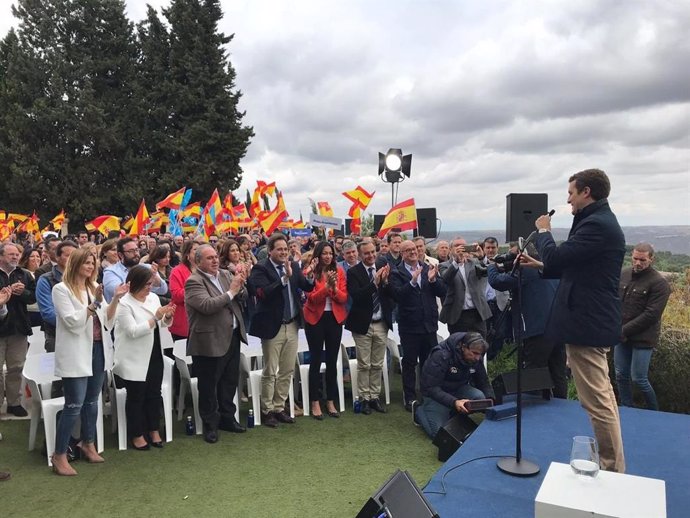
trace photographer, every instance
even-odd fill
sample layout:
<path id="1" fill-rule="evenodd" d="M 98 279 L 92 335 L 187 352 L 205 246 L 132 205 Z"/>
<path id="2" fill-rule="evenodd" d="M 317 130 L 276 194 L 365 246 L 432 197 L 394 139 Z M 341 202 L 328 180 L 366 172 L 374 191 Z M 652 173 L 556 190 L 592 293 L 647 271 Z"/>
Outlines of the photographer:
<path id="1" fill-rule="evenodd" d="M 522 320 L 517 312 L 513 311 L 513 325 L 514 335 L 517 336 L 519 326 L 524 326 L 521 331 L 524 349 L 524 368 L 548 367 L 554 385 L 553 390 L 554 397 L 567 399 L 567 382 L 565 374 L 565 349 L 563 345 L 555 343 L 544 336 L 544 331 L 559 282 L 555 280 L 543 279 L 539 271 L 544 266 L 538 259 L 538 253 L 531 243 L 527 248 L 528 253 L 518 254 L 518 246 L 512 246 L 509 253 L 494 257 L 494 262 L 488 266 L 488 282 L 495 290 L 512 290 L 514 299 L 518 281 L 514 271 L 515 261 L 519 259 L 519 267 L 522 268 L 521 297 Z"/>
<path id="2" fill-rule="evenodd" d="M 456 413 L 469 414 L 465 404 L 468 401 L 495 397 L 484 366 L 482 359 L 488 348 L 488 344 L 480 334 L 475 332 L 465 333 L 458 331 L 432 349 L 422 370 L 420 384 L 424 401 L 422 405 L 413 409 L 416 423 L 420 424 L 431 438 L 434 438 L 439 429 Z"/>

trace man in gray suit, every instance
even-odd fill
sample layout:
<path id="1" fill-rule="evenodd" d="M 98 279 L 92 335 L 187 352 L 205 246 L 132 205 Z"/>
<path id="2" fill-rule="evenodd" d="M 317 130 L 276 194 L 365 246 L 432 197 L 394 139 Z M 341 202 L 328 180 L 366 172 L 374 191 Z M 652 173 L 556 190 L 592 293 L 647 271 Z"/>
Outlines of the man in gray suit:
<path id="1" fill-rule="evenodd" d="M 203 422 L 203 435 L 206 442 L 217 443 L 219 429 L 235 433 L 241 433 L 247 430 L 236 421 L 234 398 L 239 376 L 240 340 L 247 343 L 242 307 L 239 302 L 247 296 L 245 286 L 247 274 L 243 268 L 238 268 L 234 275 L 219 269 L 219 259 L 216 251 L 211 245 L 202 245 L 195 252 L 196 271 L 190 276 L 185 285 L 185 304 L 189 325 L 189 334 L 187 344 L 187 353 L 192 356 L 194 375 L 198 378 L 199 398 L 199 412 Z"/>
<path id="2" fill-rule="evenodd" d="M 475 331 L 486 337 L 487 330 L 486 321 L 493 315 L 486 299 L 487 275 L 486 267 L 479 261 L 485 257 L 482 249 L 474 244 L 471 254 L 466 250 L 467 244 L 464 238 L 459 237 L 453 240 L 451 259 L 439 265 L 439 272 L 447 288 L 447 292 L 439 317 L 440 321 L 446 323 L 450 333 Z"/>

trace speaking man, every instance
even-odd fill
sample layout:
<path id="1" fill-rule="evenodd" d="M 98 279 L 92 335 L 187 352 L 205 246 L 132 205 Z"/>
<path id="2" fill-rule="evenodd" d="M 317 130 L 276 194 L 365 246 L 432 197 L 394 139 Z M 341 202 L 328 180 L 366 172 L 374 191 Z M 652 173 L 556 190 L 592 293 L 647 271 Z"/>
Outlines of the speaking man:
<path id="1" fill-rule="evenodd" d="M 542 215 L 534 223 L 538 230 L 536 246 L 544 266 L 544 277 L 560 278 L 546 330 L 546 337 L 566 344 L 566 352 L 581 404 L 588 413 L 599 446 L 601 467 L 606 471 L 625 472 L 625 463 L 618 408 L 609 375 L 607 356 L 609 348 L 619 342 L 621 333 L 621 306 L 618 290 L 625 249 L 625 238 L 616 217 L 609 206 L 610 180 L 602 170 L 590 169 L 576 173 L 569 178 L 567 202 L 572 206 L 573 223 L 567 240 L 559 245 L 555 243 L 551 231 L 550 216 Z"/>

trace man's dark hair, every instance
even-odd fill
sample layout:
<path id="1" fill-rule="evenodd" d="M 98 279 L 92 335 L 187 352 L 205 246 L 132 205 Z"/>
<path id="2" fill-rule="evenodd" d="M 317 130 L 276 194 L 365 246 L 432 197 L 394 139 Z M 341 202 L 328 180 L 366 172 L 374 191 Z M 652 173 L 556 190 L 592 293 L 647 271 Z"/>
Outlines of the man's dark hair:
<path id="1" fill-rule="evenodd" d="M 633 250 L 638 252 L 647 253 L 650 258 L 654 257 L 654 250 L 653 246 L 649 243 L 643 242 L 636 244 Z"/>
<path id="2" fill-rule="evenodd" d="M 136 242 L 138 247 L 138 241 L 131 237 L 124 237 L 120 239 L 119 239 L 117 243 L 117 252 L 120 254 L 124 254 L 124 246 L 129 243 L 132 242 Z"/>
<path id="3" fill-rule="evenodd" d="M 497 238 L 490 236 L 489 236 L 485 238 L 482 243 L 483 246 L 482 247 L 488 243 L 494 244 L 498 247 L 499 246 Z"/>
<path id="4" fill-rule="evenodd" d="M 77 244 L 73 241 L 68 240 L 64 241 L 63 241 L 58 244 L 55 252 L 56 257 L 61 257 L 63 249 L 69 247 L 76 248 L 74 249 L 79 248 Z"/>
<path id="5" fill-rule="evenodd" d="M 609 178 L 602 170 L 596 169 L 589 169 L 578 172 L 569 178 L 568 182 L 574 182 L 578 193 L 580 193 L 585 187 L 589 187 L 591 196 L 594 201 L 597 201 L 601 199 L 608 198 L 611 188 Z"/>
<path id="6" fill-rule="evenodd" d="M 402 237 L 400 233 L 393 231 L 392 231 L 387 234 L 387 242 L 390 244 L 393 238 L 398 237 Z"/>
<path id="7" fill-rule="evenodd" d="M 284 234 L 277 232 L 273 234 L 272 234 L 268 240 L 267 244 L 267 248 L 269 252 L 273 250 L 275 246 L 275 244 L 279 241 L 285 241 L 286 245 L 288 244 L 288 239 Z"/>
<path id="8" fill-rule="evenodd" d="M 476 332 L 467 332 L 463 337 L 461 341 L 461 348 L 481 347 L 485 353 L 488 349 L 488 344 L 481 334 Z"/>
<path id="9" fill-rule="evenodd" d="M 146 284 L 153 276 L 151 269 L 141 265 L 136 265 L 129 270 L 126 278 L 126 282 L 129 283 L 129 289 L 130 293 L 135 293 L 144 288 Z"/>
<path id="10" fill-rule="evenodd" d="M 87 239 L 89 235 L 88 231 L 84 230 L 82 230 L 77 233 L 77 237 L 84 235 L 88 236 L 87 237 Z"/>

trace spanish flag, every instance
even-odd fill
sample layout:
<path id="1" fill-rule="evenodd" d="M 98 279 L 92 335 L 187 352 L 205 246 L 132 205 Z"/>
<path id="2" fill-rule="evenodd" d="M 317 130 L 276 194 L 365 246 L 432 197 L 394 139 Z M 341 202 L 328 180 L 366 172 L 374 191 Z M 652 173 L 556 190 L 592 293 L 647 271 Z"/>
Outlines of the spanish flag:
<path id="1" fill-rule="evenodd" d="M 159 211 L 163 208 L 166 208 L 174 210 L 179 210 L 181 206 L 185 193 L 186 187 L 182 187 L 181 189 L 168 195 L 165 199 L 161 201 L 156 204 L 156 210 Z"/>
<path id="2" fill-rule="evenodd" d="M 129 231 L 129 236 L 134 236 L 142 234 L 146 232 L 146 227 L 150 221 L 149 214 L 147 208 L 146 209 L 144 198 L 141 203 L 132 225 Z"/>
<path id="3" fill-rule="evenodd" d="M 274 181 L 268 184 L 266 182 L 258 180 L 257 183 L 257 187 L 254 191 L 249 209 L 249 213 L 254 217 L 258 217 L 258 216 L 261 211 L 261 198 L 265 195 L 269 196 L 273 196 L 275 192 L 276 186 Z"/>
<path id="4" fill-rule="evenodd" d="M 378 235 L 379 238 L 383 238 L 387 233 L 393 229 L 404 230 L 411 230 L 417 228 L 417 221 L 415 203 L 413 197 L 400 203 L 391 208 L 384 220 Z"/>
<path id="5" fill-rule="evenodd" d="M 61 228 L 66 218 L 65 213 L 63 208 L 60 213 L 50 220 L 50 223 L 55 231 L 59 231 Z"/>
<path id="6" fill-rule="evenodd" d="M 279 192 L 278 196 L 278 200 L 275 208 L 271 211 L 263 211 L 258 216 L 259 223 L 267 235 L 272 234 L 279 226 L 282 221 L 288 216 L 282 195 Z"/>
<path id="7" fill-rule="evenodd" d="M 113 215 L 101 215 L 90 221 L 85 223 L 85 227 L 89 232 L 98 231 L 105 236 L 112 230 L 120 230 L 120 221 L 118 217 Z"/>
<path id="8" fill-rule="evenodd" d="M 342 195 L 352 202 L 352 206 L 349 212 L 349 216 L 353 218 L 357 216 L 354 215 L 358 208 L 365 211 L 374 196 L 375 192 L 371 193 L 367 192 L 364 188 L 358 185 L 356 188 L 350 191 L 343 192 Z"/>
<path id="9" fill-rule="evenodd" d="M 317 202 L 317 204 L 319 215 L 327 216 L 331 216 L 331 218 L 334 214 L 332 208 L 331 208 L 329 203 L 325 201 L 321 202 Z"/>
<path id="10" fill-rule="evenodd" d="M 189 217 L 198 218 L 201 216 L 202 211 L 201 206 L 201 202 L 195 202 L 190 204 L 184 209 L 179 212 L 180 219 Z"/>

